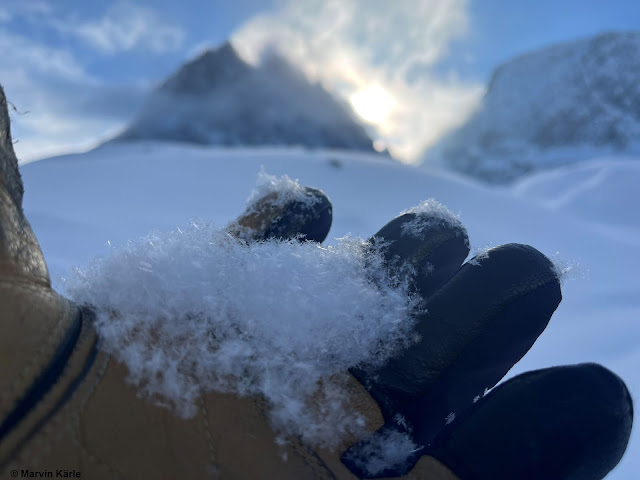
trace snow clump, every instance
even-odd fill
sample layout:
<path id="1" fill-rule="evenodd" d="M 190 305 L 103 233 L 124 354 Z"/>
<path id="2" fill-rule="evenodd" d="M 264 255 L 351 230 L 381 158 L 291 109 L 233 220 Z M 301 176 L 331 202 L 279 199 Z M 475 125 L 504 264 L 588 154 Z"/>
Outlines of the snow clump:
<path id="1" fill-rule="evenodd" d="M 410 432 L 405 432 L 390 428 L 388 429 L 383 428 L 358 445 L 354 448 L 350 449 L 344 459 L 351 463 L 359 469 L 367 473 L 369 477 L 374 477 L 378 476 L 387 470 L 401 469 L 407 464 L 409 460 L 421 447 L 413 442 Z"/>
<path id="2" fill-rule="evenodd" d="M 325 247 L 313 242 L 273 240 L 248 244 L 210 223 L 193 221 L 188 228 L 155 234 L 113 249 L 112 254 L 75 271 L 65 282 L 66 294 L 79 304 L 91 305 L 96 310 L 96 325 L 102 348 L 129 367 L 129 381 L 136 385 L 140 393 L 160 405 L 167 406 L 185 418 L 195 415 L 198 396 L 204 392 L 230 392 L 241 396 L 261 395 L 269 402 L 272 425 L 282 434 L 299 436 L 311 445 L 336 446 L 346 434 L 358 433 L 363 421 L 358 412 L 350 411 L 348 394 L 328 378 L 344 376 L 349 366 L 377 366 L 412 342 L 413 313 L 420 301 L 409 294 L 406 279 L 390 276 L 378 250 L 360 238 L 339 238 L 337 245 Z"/>
<path id="3" fill-rule="evenodd" d="M 286 205 L 291 202 L 301 203 L 308 207 L 312 207 L 314 203 L 319 200 L 315 197 L 307 194 L 304 187 L 296 180 L 292 179 L 285 174 L 279 177 L 266 173 L 263 166 L 257 176 L 256 184 L 247 201 L 247 210 L 250 211 L 257 206 L 260 200 L 270 195 L 274 197 L 274 201 L 270 203 L 275 207 L 281 207 Z"/>
<path id="4" fill-rule="evenodd" d="M 444 205 L 432 198 L 430 198 L 413 207 L 403 211 L 400 215 L 409 214 L 414 214 L 415 218 L 408 222 L 402 225 L 402 234 L 419 237 L 426 228 L 437 226 L 441 226 L 457 230 L 462 233 L 466 231 L 459 219 L 459 215 L 454 214 Z"/>

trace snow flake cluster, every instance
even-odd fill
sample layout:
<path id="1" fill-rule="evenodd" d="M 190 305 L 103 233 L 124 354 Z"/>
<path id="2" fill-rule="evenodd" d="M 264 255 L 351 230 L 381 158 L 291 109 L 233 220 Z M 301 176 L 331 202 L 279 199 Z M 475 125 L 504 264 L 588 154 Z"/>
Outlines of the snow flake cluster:
<path id="1" fill-rule="evenodd" d="M 415 206 L 401 212 L 401 215 L 408 214 L 415 214 L 415 217 L 410 221 L 402 225 L 402 234 L 419 237 L 424 230 L 435 225 L 445 226 L 459 231 L 464 233 L 464 228 L 457 215 L 453 214 L 448 208 L 434 199 L 430 198 Z"/>
<path id="2" fill-rule="evenodd" d="M 384 429 L 372 435 L 355 449 L 351 449 L 347 455 L 347 460 L 349 461 L 372 477 L 377 476 L 386 470 L 391 470 L 403 467 L 407 463 L 409 459 L 420 447 L 413 442 L 410 433 L 393 429 Z"/>
<path id="3" fill-rule="evenodd" d="M 363 424 L 357 412 L 349 411 L 346 389 L 339 389 L 339 379 L 350 366 L 378 364 L 411 342 L 412 312 L 419 302 L 408 294 L 406 283 L 388 275 L 380 254 L 361 239 L 345 238 L 329 248 L 311 242 L 269 241 L 247 244 L 208 223 L 192 222 L 190 227 L 163 233 L 151 233 L 147 238 L 114 249 L 112 254 L 75 271 L 65 282 L 66 292 L 77 303 L 91 305 L 97 312 L 96 326 L 102 340 L 102 348 L 127 365 L 130 380 L 144 396 L 184 417 L 194 416 L 199 393 L 215 391 L 264 396 L 271 406 L 271 421 L 278 432 L 300 436 L 311 444 L 329 446 L 337 444 L 347 434 L 357 433 Z"/>
<path id="4" fill-rule="evenodd" d="M 263 198 L 273 194 L 277 194 L 271 203 L 274 207 L 283 206 L 294 201 L 310 207 L 318 201 L 317 197 L 308 195 L 302 185 L 297 181 L 292 179 L 286 175 L 278 176 L 267 174 L 263 167 L 259 173 L 257 178 L 256 185 L 247 200 L 247 210 L 251 210 Z"/>

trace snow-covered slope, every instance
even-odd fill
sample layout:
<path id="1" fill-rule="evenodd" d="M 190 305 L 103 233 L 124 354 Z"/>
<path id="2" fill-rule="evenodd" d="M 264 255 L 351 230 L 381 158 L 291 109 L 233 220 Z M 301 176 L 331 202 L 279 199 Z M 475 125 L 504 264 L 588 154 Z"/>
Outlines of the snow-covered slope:
<path id="1" fill-rule="evenodd" d="M 302 73 L 275 54 L 266 57 L 258 68 L 247 64 L 238 55 L 229 42 L 214 50 L 209 50 L 184 65 L 153 92 L 139 115 L 115 141 L 150 139 L 221 145 L 300 145 L 313 148 L 319 147 L 373 151 L 373 144 L 364 129 L 356 120 L 349 107 L 332 96 L 319 84 L 311 84 Z"/>
<path id="2" fill-rule="evenodd" d="M 94 256 L 113 253 L 112 246 L 138 239 L 153 230 L 187 230 L 190 218 L 198 217 L 222 226 L 241 213 L 262 164 L 269 173 L 300 179 L 301 183 L 325 189 L 334 204 L 334 222 L 329 238 L 348 234 L 368 237 L 399 212 L 432 196 L 459 214 L 468 229 L 473 248 L 510 242 L 529 243 L 569 268 L 569 278 L 563 287 L 563 301 L 545 333 L 509 375 L 545 366 L 592 361 L 603 363 L 625 379 L 637 404 L 640 400 L 640 277 L 640 257 L 636 254 L 640 239 L 636 187 L 640 179 L 640 172 L 635 163 L 611 162 L 574 167 L 530 178 L 515 189 L 490 189 L 446 173 L 431 172 L 395 164 L 374 155 L 321 150 L 310 152 L 299 149 L 222 149 L 174 144 L 142 142 L 130 144 L 111 144 L 86 154 L 62 156 L 22 166 L 25 189 L 25 210 L 40 241 L 57 287 L 61 287 L 60 276 L 69 276 L 72 265 L 83 266 Z M 640 437 L 636 428 L 625 458 L 608 478 L 616 480 L 635 480 L 640 469 Z M 590 198 L 605 200 L 608 210 L 594 211 Z M 625 227 L 626 236 L 611 235 L 610 229 Z"/>
<path id="3" fill-rule="evenodd" d="M 567 215 L 582 222 L 587 227 L 618 242 L 624 242 L 640 247 L 640 211 L 636 208 L 629 208 L 633 205 L 640 205 L 640 191 L 636 183 L 640 177 L 640 162 L 630 158 L 600 158 L 528 176 L 514 184 L 513 191 L 515 196 L 530 199 L 561 215 Z"/>
<path id="4" fill-rule="evenodd" d="M 499 67 L 493 75 L 480 109 L 461 127 L 447 136 L 436 146 L 426 154 L 426 161 L 442 162 L 457 171 L 495 183 L 507 182 L 529 172 L 588 159 L 596 156 L 640 152 L 640 32 L 602 34 L 592 38 L 554 46 L 519 57 Z"/>

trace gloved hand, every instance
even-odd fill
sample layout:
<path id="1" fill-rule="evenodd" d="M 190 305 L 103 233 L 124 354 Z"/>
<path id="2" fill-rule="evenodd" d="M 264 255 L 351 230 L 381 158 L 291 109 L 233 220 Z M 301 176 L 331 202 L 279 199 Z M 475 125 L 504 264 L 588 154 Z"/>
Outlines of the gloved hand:
<path id="1" fill-rule="evenodd" d="M 416 321 L 421 340 L 376 370 L 353 366 L 353 390 L 371 429 L 371 436 L 337 451 L 313 449 L 294 439 L 287 447 L 276 447 L 263 401 L 213 393 L 202 396 L 197 418 L 183 420 L 137 396 L 135 389 L 125 382 L 126 368 L 100 350 L 90 310 L 77 307 L 51 290 L 44 258 L 22 210 L 22 185 L 11 141 L 6 100 L 0 88 L 0 391 L 0 472 L 77 470 L 86 478 L 178 478 L 343 478 L 392 476 L 402 478 L 466 479 L 493 478 L 600 479 L 617 464 L 627 445 L 633 416 L 630 396 L 622 380 L 601 366 L 587 364 L 541 370 L 520 375 L 484 395 L 522 357 L 545 327 L 560 300 L 560 286 L 551 262 L 533 248 L 522 245 L 504 245 L 462 266 L 469 249 L 464 227 L 430 211 L 409 213 L 392 220 L 374 236 L 385 241 L 384 254 L 389 270 L 397 273 L 413 267 L 412 289 L 426 299 L 427 311 Z M 304 192 L 315 201 L 279 203 L 277 197 L 266 198 L 228 229 L 247 243 L 274 237 L 294 238 L 298 233 L 318 242 L 326 237 L 331 221 L 331 205 L 320 191 L 308 188 Z M 400 438 L 414 450 L 408 455 L 384 450 L 388 439 Z"/>
<path id="2" fill-rule="evenodd" d="M 418 320 L 416 329 L 421 340 L 379 368 L 367 370 L 352 367 L 351 372 L 376 400 L 386 423 L 370 437 L 349 448 L 342 456 L 343 462 L 360 478 L 396 477 L 407 474 L 423 456 L 436 458 L 462 479 L 536 479 L 602 479 L 622 458 L 630 434 L 633 414 L 630 395 L 621 379 L 599 365 L 585 364 L 544 369 L 519 375 L 487 393 L 529 349 L 545 328 L 561 300 L 559 279 L 553 264 L 541 253 L 528 245 L 508 244 L 493 248 L 462 264 L 469 251 L 467 235 L 461 223 L 444 217 L 437 204 L 431 211 L 407 213 L 392 220 L 373 237 L 387 241 L 385 256 L 389 266 L 410 264 L 417 272 L 412 287 L 426 299 L 427 311 Z M 416 448 L 406 460 L 401 457 L 395 461 L 384 449 L 388 438 L 406 436 Z"/>

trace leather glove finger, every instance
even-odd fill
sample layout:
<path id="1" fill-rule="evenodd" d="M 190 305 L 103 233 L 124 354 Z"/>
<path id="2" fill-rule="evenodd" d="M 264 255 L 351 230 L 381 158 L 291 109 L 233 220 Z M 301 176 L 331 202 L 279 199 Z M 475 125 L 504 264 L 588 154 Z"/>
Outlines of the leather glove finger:
<path id="1" fill-rule="evenodd" d="M 601 480 L 618 464 L 624 453 L 631 433 L 633 418 L 633 407 L 630 394 L 624 382 L 612 372 L 597 364 L 587 363 L 531 371 L 515 377 L 495 388 L 447 426 L 424 453 L 440 460 L 462 478 L 471 480 L 488 478 L 502 480 L 517 478 L 525 480 L 543 479 L 568 479 Z"/>
<path id="2" fill-rule="evenodd" d="M 283 192 L 272 192 L 250 204 L 242 215 L 227 227 L 228 231 L 235 236 L 248 242 L 253 241 L 262 241 L 270 239 L 281 239 L 288 240 L 296 238 L 320 243 L 326 239 L 332 223 L 332 205 L 326 194 L 320 190 L 309 187 L 303 187 L 293 195 Z"/>
<path id="3" fill-rule="evenodd" d="M 409 434 L 415 444 L 428 445 L 444 427 L 451 414 L 466 409 L 474 398 L 495 385 L 529 349 L 544 329 L 561 300 L 560 285 L 554 266 L 545 256 L 530 246 L 513 244 L 497 247 L 470 261 L 449 276 L 464 251 L 459 245 L 465 236 L 450 234 L 443 251 L 452 252 L 446 261 L 440 260 L 444 274 L 432 269 L 439 281 L 433 283 L 419 278 L 415 281 L 417 288 L 431 293 L 426 300 L 426 312 L 417 317 L 416 328 L 420 341 L 390 360 L 381 368 L 366 370 L 354 367 L 350 370 L 378 403 L 385 419 L 385 425 L 370 438 L 353 446 L 343 455 L 343 459 L 354 472 L 364 475 L 350 459 L 362 457 L 362 452 L 370 450 L 372 444 L 383 444 L 376 440 L 394 431 Z M 400 241 L 405 240 L 401 227 L 392 230 Z M 439 223 L 434 219 L 429 225 L 436 225 L 436 234 L 441 236 Z M 404 471 L 396 470 L 395 475 L 406 473 L 413 465 L 407 464 Z M 432 227 L 426 227 L 421 234 L 428 237 Z M 395 239 L 389 234 L 384 238 L 393 245 Z M 417 276 L 432 273 L 424 270 Z M 409 260 L 418 257 L 409 253 Z M 399 257 L 403 249 L 396 248 Z M 457 248 L 448 247 L 457 243 Z"/>

